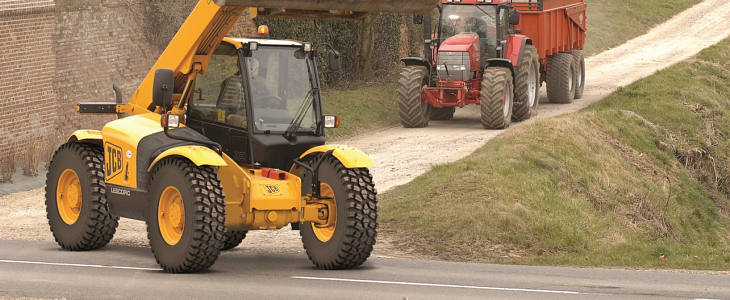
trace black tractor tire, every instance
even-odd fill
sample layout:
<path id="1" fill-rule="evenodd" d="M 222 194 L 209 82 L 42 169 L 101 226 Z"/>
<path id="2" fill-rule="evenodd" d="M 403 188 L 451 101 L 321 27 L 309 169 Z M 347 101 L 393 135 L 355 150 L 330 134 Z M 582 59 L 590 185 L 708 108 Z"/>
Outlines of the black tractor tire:
<path id="1" fill-rule="evenodd" d="M 577 73 L 576 76 L 576 87 L 574 99 L 582 99 L 585 87 L 586 74 L 585 69 L 585 58 L 584 54 L 582 50 L 575 50 L 571 53 L 574 59 L 574 63 L 576 67 L 575 69 Z"/>
<path id="2" fill-rule="evenodd" d="M 431 106 L 421 100 L 422 88 L 428 84 L 428 76 L 427 71 L 424 67 L 414 66 L 407 66 L 402 69 L 398 83 L 397 94 L 398 92 L 398 106 L 401 125 L 407 128 L 423 128 L 428 126 L 430 115 Z"/>
<path id="3" fill-rule="evenodd" d="M 325 160 L 319 169 L 319 180 L 332 188 L 336 204 L 336 219 L 335 228 L 330 239 L 323 242 L 314 232 L 312 222 L 302 223 L 300 227 L 300 233 L 304 248 L 310 260 L 317 268 L 329 270 L 338 269 L 349 269 L 359 266 L 367 260 L 376 242 L 377 228 L 377 195 L 372 178 L 367 168 L 346 169 L 339 160 L 330 155 L 324 158 Z M 307 173 L 302 179 L 303 184 L 302 195 L 311 194 L 311 175 Z"/>
<path id="4" fill-rule="evenodd" d="M 247 232 L 247 231 L 226 230 L 225 237 L 222 250 L 223 251 L 229 250 L 234 248 L 241 244 L 244 239 L 245 239 Z"/>
<path id="5" fill-rule="evenodd" d="M 455 107 L 446 107 L 442 108 L 432 108 L 431 111 L 430 119 L 433 120 L 452 120 L 455 112 Z"/>
<path id="6" fill-rule="evenodd" d="M 187 273 L 205 270 L 211 267 L 217 259 L 225 241 L 225 203 L 221 185 L 214 169 L 208 166 L 199 167 L 187 160 L 179 158 L 166 158 L 156 164 L 152 172 L 152 177 L 150 187 L 150 203 L 147 215 L 147 230 L 151 248 L 158 263 L 166 272 L 175 273 Z M 158 210 L 161 200 L 162 193 L 169 188 L 175 188 L 179 193 L 184 211 L 182 232 L 177 242 L 171 244 L 166 241 L 161 231 L 160 221 L 161 215 Z"/>
<path id="7" fill-rule="evenodd" d="M 565 104 L 572 103 L 574 99 L 576 87 L 576 70 L 573 55 L 569 53 L 556 53 L 549 58 L 546 77 L 548 97 L 551 103 L 561 103 Z"/>
<path id="8" fill-rule="evenodd" d="M 75 251 L 84 251 L 97 249 L 105 246 L 112 239 L 118 225 L 118 218 L 110 213 L 106 196 L 104 176 L 104 156 L 102 148 L 89 144 L 74 142 L 70 142 L 61 146 L 54 154 L 48 170 L 46 182 L 46 208 L 49 225 L 55 240 L 63 249 Z M 80 187 L 81 201 L 77 217 L 73 223 L 69 224 L 62 218 L 57 197 L 59 179 L 66 170 L 71 170 L 76 176 L 78 181 L 74 184 Z"/>
<path id="9" fill-rule="evenodd" d="M 514 100 L 514 91 L 512 71 L 508 68 L 502 67 L 488 67 L 484 73 L 481 85 L 480 103 L 481 109 L 481 122 L 485 129 L 503 129 L 509 127 L 512 119 L 512 115 Z"/>
<path id="10" fill-rule="evenodd" d="M 523 121 L 528 119 L 537 113 L 537 108 L 539 104 L 540 71 L 539 58 L 536 48 L 532 45 L 527 45 L 520 60 L 515 76 L 515 96 L 512 121 Z"/>

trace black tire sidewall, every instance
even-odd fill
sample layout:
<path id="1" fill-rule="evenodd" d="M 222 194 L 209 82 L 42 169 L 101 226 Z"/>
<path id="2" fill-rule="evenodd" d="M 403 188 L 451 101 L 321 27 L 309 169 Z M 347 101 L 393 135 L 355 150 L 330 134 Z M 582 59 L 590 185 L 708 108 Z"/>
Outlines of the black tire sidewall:
<path id="1" fill-rule="evenodd" d="M 158 169 L 151 184 L 149 199 L 149 205 L 146 217 L 148 221 L 149 231 L 150 246 L 154 249 L 160 264 L 171 266 L 181 263 L 180 258 L 186 256 L 187 250 L 194 241 L 195 230 L 194 225 L 196 212 L 194 200 L 195 198 L 190 182 L 186 181 L 185 171 L 176 163 L 169 163 Z M 161 235 L 157 213 L 161 194 L 167 186 L 174 186 L 181 193 L 185 214 L 185 223 L 182 236 L 176 245 L 169 245 Z"/>

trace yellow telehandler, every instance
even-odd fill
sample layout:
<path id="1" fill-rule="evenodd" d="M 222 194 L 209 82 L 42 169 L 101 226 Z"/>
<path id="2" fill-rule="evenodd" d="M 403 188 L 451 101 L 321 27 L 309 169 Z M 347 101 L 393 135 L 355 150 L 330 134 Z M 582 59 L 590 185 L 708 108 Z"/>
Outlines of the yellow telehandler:
<path id="1" fill-rule="evenodd" d="M 110 113 L 118 116 L 99 130 L 78 130 L 55 152 L 47 174 L 46 201 L 48 221 L 55 240 L 64 249 L 80 251 L 101 248 L 113 238 L 120 217 L 146 221 L 150 246 L 158 263 L 167 272 L 193 272 L 207 269 L 213 265 L 222 250 L 230 249 L 242 242 L 248 230 L 278 229 L 288 225 L 299 230 L 309 259 L 320 269 L 341 269 L 359 266 L 368 258 L 376 241 L 377 213 L 376 191 L 368 168 L 375 165 L 365 153 L 351 147 L 325 144 L 325 128 L 339 126 L 338 117 L 323 115 L 315 47 L 311 43 L 267 38 L 267 27 L 259 27 L 259 36 L 251 38 L 225 38 L 226 33 L 249 6 L 253 14 L 303 13 L 315 17 L 356 18 L 370 11 L 381 10 L 422 12 L 436 6 L 433 0 L 386 1 L 294 0 L 279 1 L 225 0 L 201 0 L 128 102 L 124 104 L 117 88 L 117 103 L 79 103 L 76 110 L 81 113 Z M 339 66 L 339 54 L 329 46 L 330 66 Z"/>

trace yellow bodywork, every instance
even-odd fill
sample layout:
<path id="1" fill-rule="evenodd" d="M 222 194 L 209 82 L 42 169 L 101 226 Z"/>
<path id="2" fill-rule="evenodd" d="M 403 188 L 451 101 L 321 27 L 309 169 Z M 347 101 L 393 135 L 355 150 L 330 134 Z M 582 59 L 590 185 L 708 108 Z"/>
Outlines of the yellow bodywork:
<path id="1" fill-rule="evenodd" d="M 222 157 L 208 147 L 195 145 L 188 145 L 186 146 L 179 146 L 166 150 L 156 157 L 150 165 L 147 171 L 151 172 L 155 164 L 164 158 L 172 156 L 180 156 L 188 159 L 198 166 L 202 166 L 206 165 L 213 166 L 225 166 L 226 163 Z"/>
<path id="2" fill-rule="evenodd" d="M 74 132 L 73 132 L 69 140 L 81 141 L 98 140 L 102 140 L 102 135 L 101 131 L 95 130 L 78 130 Z"/>
<path id="3" fill-rule="evenodd" d="M 374 167 L 375 165 L 373 161 L 365 153 L 358 149 L 353 147 L 342 145 L 321 145 L 310 149 L 301 155 L 300 158 L 304 158 L 312 154 L 326 152 L 330 150 L 335 150 L 332 154 L 334 156 L 347 168 L 359 168 Z"/>

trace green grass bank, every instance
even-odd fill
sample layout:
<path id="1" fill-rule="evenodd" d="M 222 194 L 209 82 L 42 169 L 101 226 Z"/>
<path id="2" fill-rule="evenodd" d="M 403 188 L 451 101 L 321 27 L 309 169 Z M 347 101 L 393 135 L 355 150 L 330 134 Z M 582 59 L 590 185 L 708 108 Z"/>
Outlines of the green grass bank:
<path id="1" fill-rule="evenodd" d="M 396 188 L 380 196 L 381 229 L 397 244 L 419 255 L 446 260 L 527 264 L 698 269 L 730 269 L 730 100 L 730 38 L 690 59 L 619 90 L 600 102 L 580 112 L 557 118 L 530 121 L 507 132 L 460 161 L 438 166 L 406 185 Z"/>

